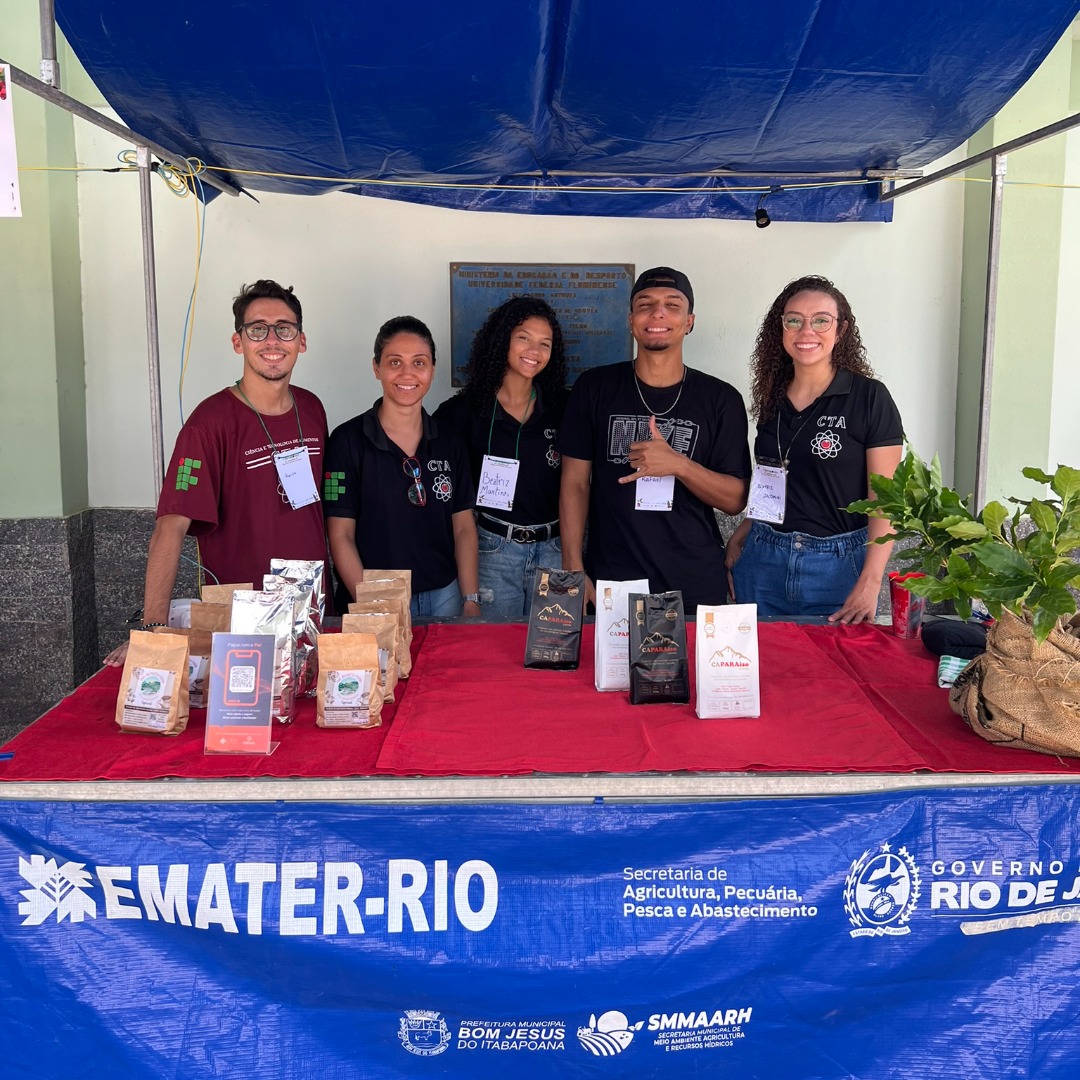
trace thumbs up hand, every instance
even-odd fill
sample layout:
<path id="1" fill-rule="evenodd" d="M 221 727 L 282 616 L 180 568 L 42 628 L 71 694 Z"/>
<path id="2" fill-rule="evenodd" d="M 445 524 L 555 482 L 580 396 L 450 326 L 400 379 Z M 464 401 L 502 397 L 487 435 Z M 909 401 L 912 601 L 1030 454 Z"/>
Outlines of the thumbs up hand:
<path id="1" fill-rule="evenodd" d="M 633 482 L 641 475 L 658 476 L 676 475 L 680 465 L 684 460 L 664 439 L 658 427 L 655 416 L 650 416 L 649 425 L 650 439 L 632 443 L 628 455 L 628 464 L 633 471 L 618 480 L 623 484 Z"/>

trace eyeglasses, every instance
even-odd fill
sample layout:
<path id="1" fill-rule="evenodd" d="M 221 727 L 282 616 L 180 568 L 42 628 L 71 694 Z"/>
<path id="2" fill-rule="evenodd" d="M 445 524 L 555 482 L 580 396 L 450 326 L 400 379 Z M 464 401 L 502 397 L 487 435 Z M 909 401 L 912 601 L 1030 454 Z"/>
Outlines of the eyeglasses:
<path id="1" fill-rule="evenodd" d="M 827 332 L 836 322 L 836 318 L 828 314 L 823 313 L 812 316 L 808 319 L 811 330 L 820 334 Z M 803 316 L 796 314 L 788 314 L 783 316 L 782 323 L 784 330 L 794 332 L 800 331 L 806 321 Z"/>
<path id="2" fill-rule="evenodd" d="M 240 327 L 248 339 L 254 342 L 260 342 L 266 340 L 272 328 L 278 340 L 284 342 L 289 342 L 295 339 L 300 331 L 297 323 L 281 322 L 271 325 L 261 321 L 248 322 Z"/>
<path id="3" fill-rule="evenodd" d="M 419 461 L 414 457 L 406 457 L 403 461 L 403 472 L 413 480 L 408 489 L 408 500 L 415 506 L 422 507 L 426 506 L 426 491 L 420 479 L 422 473 Z"/>

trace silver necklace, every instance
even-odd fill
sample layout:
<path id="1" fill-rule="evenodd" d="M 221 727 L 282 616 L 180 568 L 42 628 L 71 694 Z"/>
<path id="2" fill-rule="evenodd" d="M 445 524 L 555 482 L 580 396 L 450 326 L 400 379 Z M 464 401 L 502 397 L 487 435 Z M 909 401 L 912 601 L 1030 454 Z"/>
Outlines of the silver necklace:
<path id="1" fill-rule="evenodd" d="M 685 385 L 686 379 L 687 369 L 684 363 L 678 392 L 672 404 L 668 409 L 661 412 L 651 409 L 642 392 L 640 381 L 636 373 L 636 360 L 633 365 L 633 372 L 636 388 L 640 399 L 647 412 L 652 416 L 660 417 L 669 415 L 675 408 L 678 404 Z"/>

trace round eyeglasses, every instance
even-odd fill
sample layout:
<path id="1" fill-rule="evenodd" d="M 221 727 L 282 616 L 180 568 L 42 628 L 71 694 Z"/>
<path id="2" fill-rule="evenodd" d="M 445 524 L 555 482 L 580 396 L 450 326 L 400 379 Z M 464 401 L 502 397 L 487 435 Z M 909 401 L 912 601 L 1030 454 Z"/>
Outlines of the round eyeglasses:
<path id="1" fill-rule="evenodd" d="M 255 321 L 241 325 L 241 329 L 248 339 L 254 342 L 261 342 L 267 339 L 269 332 L 273 330 L 278 340 L 284 342 L 289 342 L 295 339 L 300 331 L 297 323 L 285 322 L 279 322 L 272 325 L 262 321 Z"/>
<path id="2" fill-rule="evenodd" d="M 407 492 L 409 501 L 415 506 L 422 507 L 426 506 L 426 491 L 420 479 L 422 473 L 419 461 L 414 457 L 406 457 L 403 461 L 403 471 L 412 481 Z"/>
<path id="3" fill-rule="evenodd" d="M 821 334 L 826 332 L 836 323 L 836 318 L 830 314 L 820 313 L 812 316 L 807 320 L 802 316 L 797 314 L 787 314 L 782 317 L 782 324 L 785 331 L 799 332 L 807 321 L 812 331 Z"/>

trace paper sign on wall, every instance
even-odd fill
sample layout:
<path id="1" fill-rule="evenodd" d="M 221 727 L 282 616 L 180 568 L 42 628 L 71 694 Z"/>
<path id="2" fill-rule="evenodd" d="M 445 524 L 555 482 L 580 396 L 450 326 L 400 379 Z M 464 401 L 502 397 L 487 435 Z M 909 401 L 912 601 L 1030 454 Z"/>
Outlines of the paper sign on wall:
<path id="1" fill-rule="evenodd" d="M 12 104 L 12 83 L 9 65 L 0 64 L 0 217 L 22 217 L 19 186 L 14 123 Z"/>

